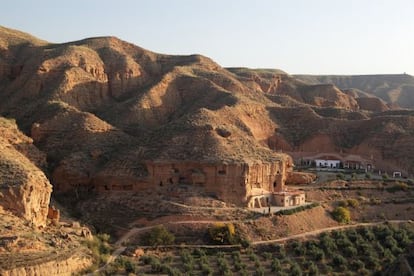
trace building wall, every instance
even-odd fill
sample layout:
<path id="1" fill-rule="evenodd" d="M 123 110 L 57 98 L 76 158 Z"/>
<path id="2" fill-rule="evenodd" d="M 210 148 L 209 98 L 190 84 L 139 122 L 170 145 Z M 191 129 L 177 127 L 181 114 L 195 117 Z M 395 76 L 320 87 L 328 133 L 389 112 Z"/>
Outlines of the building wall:
<path id="1" fill-rule="evenodd" d="M 304 204 L 306 199 L 305 198 L 305 193 L 296 193 L 292 194 L 288 193 L 278 193 L 274 194 L 274 201 L 277 206 L 287 207 L 290 206 L 298 206 Z"/>
<path id="2" fill-rule="evenodd" d="M 315 159 L 316 167 L 320 167 L 335 168 L 339 168 L 340 166 L 341 161 L 339 160 L 329 160 L 319 159 Z"/>
<path id="3" fill-rule="evenodd" d="M 148 179 L 152 186 L 161 189 L 165 189 L 172 185 L 181 184 L 200 185 L 204 187 L 207 193 L 212 193 L 220 199 L 224 201 L 236 204 L 240 206 L 245 206 L 254 189 L 260 189 L 270 192 L 283 191 L 288 169 L 291 170 L 292 164 L 291 158 L 271 163 L 249 164 L 244 163 L 230 164 L 213 164 L 190 162 L 172 162 L 168 163 L 158 162 L 151 162 L 147 164 L 149 174 Z"/>

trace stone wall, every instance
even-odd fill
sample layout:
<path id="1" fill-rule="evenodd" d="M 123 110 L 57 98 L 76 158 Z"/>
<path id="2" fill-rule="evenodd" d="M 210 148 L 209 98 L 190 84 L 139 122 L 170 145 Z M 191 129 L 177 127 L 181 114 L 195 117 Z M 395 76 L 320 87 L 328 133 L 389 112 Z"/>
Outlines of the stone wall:
<path id="1" fill-rule="evenodd" d="M 282 207 L 293 206 L 298 206 L 304 204 L 306 200 L 304 192 L 284 192 L 282 193 L 276 193 L 273 195 L 274 199 L 274 203 L 278 206 L 284 206 Z"/>

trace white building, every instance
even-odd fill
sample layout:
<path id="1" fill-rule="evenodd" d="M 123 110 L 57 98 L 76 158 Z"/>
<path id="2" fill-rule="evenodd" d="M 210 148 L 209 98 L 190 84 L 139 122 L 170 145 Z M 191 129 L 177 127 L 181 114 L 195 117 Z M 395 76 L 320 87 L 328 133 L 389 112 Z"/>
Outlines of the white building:
<path id="1" fill-rule="evenodd" d="M 328 159 L 315 159 L 316 167 L 325 168 L 340 168 L 340 164 L 341 162 L 340 160 Z"/>

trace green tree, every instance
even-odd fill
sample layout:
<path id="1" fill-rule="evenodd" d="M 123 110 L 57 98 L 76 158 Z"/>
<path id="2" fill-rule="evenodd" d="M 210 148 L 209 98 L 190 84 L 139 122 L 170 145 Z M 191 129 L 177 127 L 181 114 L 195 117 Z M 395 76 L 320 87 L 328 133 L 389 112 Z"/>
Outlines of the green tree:
<path id="1" fill-rule="evenodd" d="M 215 225 L 211 227 L 208 231 L 211 241 L 217 244 L 234 244 L 237 242 L 235 228 L 233 224 L 231 223 L 226 224 L 222 223 L 216 223 Z"/>
<path id="2" fill-rule="evenodd" d="M 256 267 L 256 269 L 254 275 L 257 276 L 263 276 L 265 275 L 265 271 L 263 267 L 261 266 L 260 266 Z"/>
<path id="3" fill-rule="evenodd" d="M 293 263 L 290 269 L 290 275 L 296 276 L 300 276 L 302 275 L 302 271 L 299 265 L 295 262 L 296 263 Z"/>
<path id="4" fill-rule="evenodd" d="M 278 259 L 274 258 L 271 263 L 271 271 L 274 272 L 279 272 L 283 269 L 282 268 L 280 261 Z"/>
<path id="5" fill-rule="evenodd" d="M 308 267 L 308 274 L 306 275 L 314 276 L 319 275 L 319 271 L 318 267 L 315 263 L 311 262 Z"/>
<path id="6" fill-rule="evenodd" d="M 339 267 L 345 265 L 347 262 L 345 258 L 342 255 L 336 254 L 332 257 L 332 263 L 337 267 Z"/>
<path id="7" fill-rule="evenodd" d="M 161 225 L 162 226 L 157 226 L 152 229 L 143 236 L 142 240 L 144 244 L 151 246 L 167 245 L 172 244 L 175 240 L 175 236 L 171 233 L 163 226 Z"/>
<path id="8" fill-rule="evenodd" d="M 351 217 L 350 212 L 347 208 L 343 207 L 336 207 L 332 213 L 333 218 L 337 221 L 341 223 L 348 223 L 351 221 Z"/>
<path id="9" fill-rule="evenodd" d="M 365 268 L 365 264 L 360 260 L 358 259 L 356 260 L 352 260 L 350 264 L 351 269 L 357 271 L 361 269 Z"/>

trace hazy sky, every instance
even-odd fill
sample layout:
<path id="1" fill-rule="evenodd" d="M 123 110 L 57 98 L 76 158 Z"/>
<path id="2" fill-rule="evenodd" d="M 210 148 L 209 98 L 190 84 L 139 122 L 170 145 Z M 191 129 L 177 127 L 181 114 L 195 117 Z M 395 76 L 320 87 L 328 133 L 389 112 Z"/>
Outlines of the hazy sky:
<path id="1" fill-rule="evenodd" d="M 208 56 L 223 66 L 240 66 L 256 68 L 279 68 L 289 73 L 334 74 L 414 73 L 414 0 L 350 0 L 346 1 L 326 0 L 164 0 L 69 0 L 65 1 L 53 0 L 2 0 L 0 7 L 0 25 L 24 31 L 51 42 L 63 42 L 82 39 L 87 37 L 112 35 L 153 51 L 170 54 L 189 54 L 198 53 Z"/>

